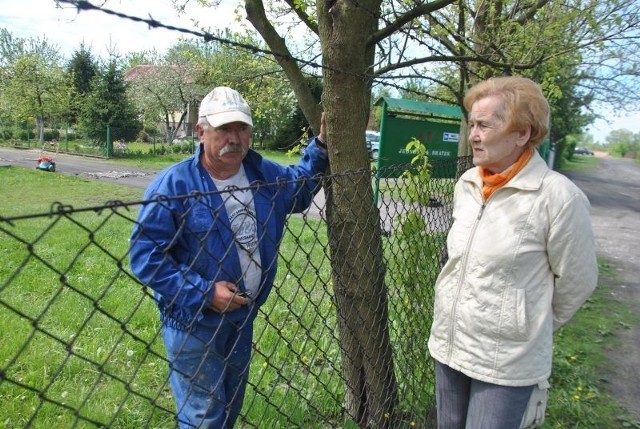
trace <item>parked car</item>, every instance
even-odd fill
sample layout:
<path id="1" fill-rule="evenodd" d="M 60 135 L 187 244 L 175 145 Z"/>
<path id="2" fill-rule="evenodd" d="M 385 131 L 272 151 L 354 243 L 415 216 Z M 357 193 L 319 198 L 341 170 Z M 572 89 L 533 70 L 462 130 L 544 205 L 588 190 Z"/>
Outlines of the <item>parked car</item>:
<path id="1" fill-rule="evenodd" d="M 574 150 L 574 154 L 583 155 L 593 156 L 594 154 L 595 153 L 585 148 L 576 147 Z"/>
<path id="2" fill-rule="evenodd" d="M 379 151 L 380 137 L 380 133 L 376 131 L 370 130 L 366 130 L 366 144 L 369 155 L 372 160 L 377 160 Z"/>

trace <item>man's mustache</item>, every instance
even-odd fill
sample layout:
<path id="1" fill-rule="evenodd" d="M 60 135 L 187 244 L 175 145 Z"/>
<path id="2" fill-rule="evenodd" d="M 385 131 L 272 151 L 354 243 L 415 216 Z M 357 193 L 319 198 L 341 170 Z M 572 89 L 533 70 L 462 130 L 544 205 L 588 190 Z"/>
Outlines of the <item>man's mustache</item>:
<path id="1" fill-rule="evenodd" d="M 241 144 L 234 144 L 232 143 L 225 146 L 220 150 L 219 155 L 222 156 L 228 153 L 239 153 L 243 154 L 245 153 L 245 149 L 244 148 Z"/>

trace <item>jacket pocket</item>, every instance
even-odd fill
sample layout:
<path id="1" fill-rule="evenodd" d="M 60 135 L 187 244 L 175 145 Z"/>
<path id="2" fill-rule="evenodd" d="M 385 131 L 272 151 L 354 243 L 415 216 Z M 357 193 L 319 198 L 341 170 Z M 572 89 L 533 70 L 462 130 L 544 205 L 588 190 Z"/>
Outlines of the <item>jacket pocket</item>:
<path id="1" fill-rule="evenodd" d="M 190 269 L 197 272 L 202 276 L 210 280 L 221 278 L 226 278 L 231 274 L 223 272 L 222 267 L 222 259 L 226 257 L 229 262 L 229 252 L 234 251 L 235 246 L 230 228 L 214 215 L 211 209 L 203 205 L 195 205 L 186 216 L 182 227 L 182 240 L 181 249 L 183 253 L 175 256 L 184 264 L 189 265 Z"/>
<path id="2" fill-rule="evenodd" d="M 197 204 L 192 206 L 186 216 L 183 222 L 188 233 L 199 235 L 205 235 L 212 230 L 217 228 L 217 219 L 214 219 L 212 211 L 210 208 L 202 204 Z"/>
<path id="3" fill-rule="evenodd" d="M 524 341 L 528 340 L 529 334 L 529 323 L 526 304 L 526 291 L 522 289 L 507 287 L 504 293 L 504 298 L 501 313 L 501 324 L 500 329 L 502 337 L 515 341 Z"/>

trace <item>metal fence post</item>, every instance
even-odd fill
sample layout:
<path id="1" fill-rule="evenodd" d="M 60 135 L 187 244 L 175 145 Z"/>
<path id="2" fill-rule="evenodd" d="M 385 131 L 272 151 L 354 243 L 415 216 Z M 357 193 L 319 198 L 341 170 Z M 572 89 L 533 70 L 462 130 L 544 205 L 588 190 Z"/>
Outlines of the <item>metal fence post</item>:
<path id="1" fill-rule="evenodd" d="M 106 137 L 106 157 L 109 158 L 112 156 L 113 149 L 112 146 L 110 130 L 110 126 L 108 125 L 107 124 Z"/>

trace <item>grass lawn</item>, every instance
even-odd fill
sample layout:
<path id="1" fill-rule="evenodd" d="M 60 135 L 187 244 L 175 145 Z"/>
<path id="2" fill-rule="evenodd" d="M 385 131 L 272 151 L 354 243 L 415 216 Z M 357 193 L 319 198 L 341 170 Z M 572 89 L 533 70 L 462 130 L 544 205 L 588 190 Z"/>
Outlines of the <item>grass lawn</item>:
<path id="1" fill-rule="evenodd" d="M 607 364 L 606 349 L 616 348 L 616 332 L 623 329 L 637 329 L 640 320 L 638 315 L 632 314 L 624 302 L 612 295 L 606 285 L 616 281 L 614 267 L 607 261 L 599 260 L 599 286 L 571 322 L 559 330 L 555 335 L 554 356 L 550 395 L 544 428 L 568 429 L 573 428 L 640 428 L 640 421 L 635 421 L 619 407 L 611 397 L 601 389 L 601 375 Z"/>
<path id="2" fill-rule="evenodd" d="M 59 216 L 28 218 L 32 214 L 49 212 L 54 201 L 77 208 L 97 207 L 109 200 L 133 201 L 139 199 L 139 190 L 77 177 L 14 167 L 0 168 L 1 217 L 22 217 L 13 226 L 0 220 L 0 250 L 4 256 L 0 271 L 0 322 L 5 334 L 0 350 L 0 369 L 14 382 L 0 381 L 0 413 L 4 427 L 70 427 L 79 422 L 74 410 L 79 410 L 80 426 L 91 426 L 88 421 L 110 422 L 113 427 L 171 427 L 173 404 L 165 379 L 166 364 L 157 334 L 158 327 L 157 312 L 149 297 L 126 276 L 126 242 L 135 211 L 77 213 L 73 217 Z M 250 379 L 257 380 L 247 393 L 272 391 L 270 401 L 291 418 L 287 422 L 294 426 L 316 412 L 318 417 L 335 414 L 335 392 L 341 392 L 340 375 L 335 373 L 341 353 L 333 342 L 308 343 L 305 332 L 315 332 L 314 338 L 327 339 L 334 335 L 330 296 L 330 267 L 322 250 L 327 242 L 323 224 L 315 222 L 310 236 L 309 220 L 294 219 L 290 223 L 282 247 L 283 261 L 280 266 L 278 300 L 270 300 L 263 309 L 269 316 L 256 326 L 257 337 L 273 355 L 255 354 Z M 606 365 L 605 348 L 616 348 L 616 331 L 638 326 L 638 318 L 610 294 L 606 286 L 600 286 L 573 321 L 556 333 L 552 387 L 545 428 L 640 428 L 640 422 L 631 420 L 599 386 L 601 368 Z M 251 421 L 270 422 L 272 428 L 281 417 L 260 397 L 249 401 Z M 567 166 L 586 169 L 598 159 L 582 156 Z M 605 261 L 600 261 L 601 277 L 615 279 L 615 270 Z M 18 385 L 34 387 L 59 405 L 42 402 L 38 393 Z M 300 376 L 295 389 L 286 388 L 282 383 L 293 377 Z M 307 410 L 299 399 L 302 394 L 313 405 Z M 311 255 L 298 255 L 299 248 L 314 249 Z M 306 296 L 314 299 L 295 298 L 302 285 Z M 310 378 L 305 368 L 311 368 L 318 378 Z M 309 302 L 315 303 L 313 312 L 306 309 Z"/>
<path id="3" fill-rule="evenodd" d="M 5 217 L 47 212 L 52 209 L 52 204 L 57 202 L 78 208 L 103 205 L 107 200 L 136 201 L 140 199 L 140 190 L 120 185 L 115 185 L 76 176 L 41 171 L 34 169 L 25 169 L 18 167 L 10 166 L 0 168 L 0 176 L 3 185 L 0 190 L 3 202 L 0 208 L 0 215 Z"/>
<path id="4" fill-rule="evenodd" d="M 139 190 L 76 177 L 16 167 L 0 168 L 2 206 L 0 216 L 12 222 L 0 221 L 0 248 L 4 257 L 0 272 L 0 325 L 6 333 L 0 346 L 0 414 L 3 427 L 92 427 L 98 421 L 117 428 L 173 427 L 174 404 L 166 380 L 167 364 L 158 334 L 159 324 L 157 309 L 145 290 L 129 276 L 127 253 L 129 235 L 137 207 L 97 210 L 107 199 L 137 201 Z M 327 247 L 326 228 L 321 221 L 291 217 L 281 247 L 281 267 L 276 278 L 277 290 L 261 311 L 255 325 L 256 347 L 245 404 L 247 422 L 270 422 L 271 427 L 306 427 L 305 423 L 340 415 L 342 385 L 339 371 L 340 351 L 335 338 L 335 320 L 329 285 L 330 268 L 323 250 Z"/>
<path id="5" fill-rule="evenodd" d="M 597 165 L 599 161 L 597 157 L 593 156 L 573 155 L 571 160 L 565 160 L 563 165 L 560 171 L 570 171 L 583 172 L 588 171 L 593 168 Z"/>
<path id="6" fill-rule="evenodd" d="M 616 332 L 622 329 L 637 329 L 640 324 L 640 316 L 631 313 L 625 303 L 614 297 L 606 285 L 618 282 L 614 267 L 607 261 L 599 259 L 599 285 L 592 296 L 571 322 L 556 333 L 555 341 L 553 375 L 551 380 L 552 386 L 547 413 L 546 428 L 640 428 L 640 421 L 634 420 L 618 406 L 612 398 L 600 388 L 600 375 L 607 366 L 605 350 L 616 347 Z M 561 171 L 586 172 L 596 167 L 599 161 L 597 157 L 576 155 L 564 163 Z"/>
<path id="7" fill-rule="evenodd" d="M 129 153 L 126 157 L 118 157 L 117 150 L 115 156 L 119 163 L 143 168 L 154 169 L 161 169 L 192 155 L 190 153 L 180 154 L 167 154 L 160 156 L 149 155 L 149 151 L 153 149 L 153 145 L 149 143 L 129 143 L 128 148 Z M 258 150 L 259 153 L 266 158 L 270 159 L 285 165 L 294 164 L 299 160 L 300 155 L 289 155 L 285 152 L 272 150 Z M 157 149 L 161 145 L 156 145 Z"/>

